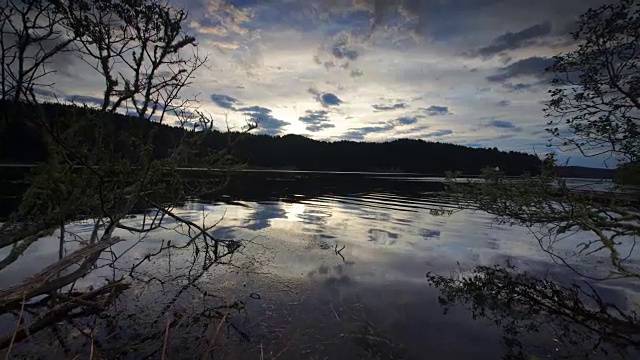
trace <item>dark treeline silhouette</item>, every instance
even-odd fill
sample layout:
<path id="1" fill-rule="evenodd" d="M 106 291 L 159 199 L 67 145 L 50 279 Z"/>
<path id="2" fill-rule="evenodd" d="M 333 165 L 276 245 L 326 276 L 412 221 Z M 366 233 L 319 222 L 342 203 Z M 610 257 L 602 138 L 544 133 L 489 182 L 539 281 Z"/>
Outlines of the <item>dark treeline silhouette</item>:
<path id="1" fill-rule="evenodd" d="M 458 145 L 407 139 L 403 139 L 380 143 L 344 141 L 330 142 L 313 140 L 299 135 L 270 136 L 265 135 L 244 135 L 234 146 L 232 155 L 251 168 L 344 171 L 390 171 L 442 175 L 446 171 L 459 171 L 467 175 L 479 174 L 484 167 L 498 167 L 509 175 L 538 172 L 541 162 L 536 156 L 517 152 L 506 152 L 495 149 L 477 149 Z M 78 126 L 78 122 L 86 122 L 87 137 L 76 140 L 92 146 L 92 132 L 94 128 L 113 133 L 114 147 L 126 147 L 122 133 L 151 133 L 153 137 L 153 154 L 156 159 L 168 156 L 184 136 L 189 136 L 189 132 L 179 128 L 157 123 L 139 121 L 135 118 L 122 115 L 86 116 L 86 109 L 70 105 L 44 104 L 44 108 L 53 121 L 59 122 L 57 126 Z M 46 161 L 47 151 L 42 140 L 43 132 L 19 120 L 30 115 L 30 109 L 23 107 L 17 110 L 16 120 L 4 125 L 5 129 L 0 140 L 0 162 L 5 163 L 33 163 Z M 217 131 L 211 131 L 205 148 L 199 149 L 201 157 L 208 151 L 224 149 L 229 143 L 229 137 L 238 137 L 238 133 L 229 134 Z M 4 102 L 3 109 L 13 105 Z"/>
<path id="2" fill-rule="evenodd" d="M 594 168 L 578 166 L 558 166 L 555 170 L 557 176 L 571 178 L 587 178 L 610 179 L 614 179 L 616 174 L 616 170 L 612 169 L 602 168 Z"/>

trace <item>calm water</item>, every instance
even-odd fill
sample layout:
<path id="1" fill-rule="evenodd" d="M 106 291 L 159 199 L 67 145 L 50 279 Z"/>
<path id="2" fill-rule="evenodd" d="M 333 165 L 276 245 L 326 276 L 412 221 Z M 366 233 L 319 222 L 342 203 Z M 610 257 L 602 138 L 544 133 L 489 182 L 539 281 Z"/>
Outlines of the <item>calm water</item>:
<path id="1" fill-rule="evenodd" d="M 268 176 L 261 174 L 234 182 L 218 199 L 195 201 L 176 208 L 177 214 L 198 224 L 216 225 L 211 232 L 219 238 L 242 240 L 244 247 L 225 265 L 216 265 L 204 273 L 193 286 L 184 286 L 198 270 L 200 257 L 190 248 L 165 252 L 151 258 L 131 273 L 131 266 L 157 251 L 165 240 L 177 245 L 187 241 L 169 221 L 164 229 L 142 239 L 122 231 L 117 234 L 129 240 L 113 247 L 116 255 L 130 249 L 117 263 L 117 269 L 99 268 L 76 285 L 80 287 L 103 283 L 104 279 L 122 276 L 134 284 L 108 312 L 117 320 L 117 331 L 109 330 L 108 320 L 91 325 L 80 318 L 64 337 L 72 351 L 87 352 L 82 329 L 92 328 L 94 339 L 100 339 L 104 358 L 158 358 L 166 322 L 172 323 L 167 352 L 173 358 L 302 359 L 495 359 L 503 356 L 502 329 L 483 319 L 474 320 L 465 307 L 457 307 L 445 315 L 438 301 L 439 290 L 429 286 L 425 273 L 447 274 L 468 272 L 476 266 L 510 263 L 522 271 L 563 280 L 576 280 L 576 274 L 552 262 L 526 228 L 499 224 L 490 215 L 477 211 L 457 211 L 450 215 L 435 214 L 434 210 L 456 209 L 437 193 L 443 188 L 438 179 L 367 176 L 361 174 L 321 175 L 275 173 Z M 12 285 L 57 259 L 58 244 L 55 236 L 37 243 L 27 254 L 0 274 L 0 286 Z M 627 309 L 635 308 L 637 291 L 633 282 L 615 281 L 602 286 L 607 297 Z M 598 256 L 579 258 L 574 251 L 575 239 L 566 240 L 559 249 L 579 270 L 594 271 L 607 260 Z M 563 349 L 556 349 L 553 335 L 541 333 L 523 339 L 537 356 L 553 358 Z M 47 357 L 66 356 L 56 346 L 53 333 L 44 331 L 38 338 L 20 345 L 16 354 L 38 354 L 32 344 L 43 347 L 53 343 Z M 91 231 L 92 221 L 70 224 L 68 230 L 79 235 Z M 131 339 L 146 339 L 132 350 L 123 345 Z M 131 225 L 142 222 L 142 212 L 127 220 Z M 11 329 L 11 321 L 5 317 L 4 329 Z"/>

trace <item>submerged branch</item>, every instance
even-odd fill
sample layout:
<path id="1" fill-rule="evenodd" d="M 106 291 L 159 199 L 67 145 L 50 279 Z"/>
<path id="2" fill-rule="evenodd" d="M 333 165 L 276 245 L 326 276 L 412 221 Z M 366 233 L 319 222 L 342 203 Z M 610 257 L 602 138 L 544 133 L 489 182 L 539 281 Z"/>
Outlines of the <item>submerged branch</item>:
<path id="1" fill-rule="evenodd" d="M 112 238 L 98 242 L 94 244 L 85 246 L 76 251 L 59 261 L 51 265 L 35 275 L 26 279 L 19 284 L 0 290 L 0 309 L 25 298 L 27 299 L 59 289 L 71 283 L 87 274 L 98 259 L 102 251 L 115 244 L 124 240 L 117 237 Z M 77 269 L 65 276 L 55 277 L 60 273 L 81 260 L 84 260 Z"/>

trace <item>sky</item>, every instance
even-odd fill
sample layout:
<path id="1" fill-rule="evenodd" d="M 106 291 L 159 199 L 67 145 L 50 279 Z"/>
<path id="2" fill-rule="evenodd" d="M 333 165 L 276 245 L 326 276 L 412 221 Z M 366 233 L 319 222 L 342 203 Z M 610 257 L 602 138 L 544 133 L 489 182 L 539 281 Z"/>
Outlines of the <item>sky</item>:
<path id="1" fill-rule="evenodd" d="M 199 52 L 211 55 L 207 67 L 200 70 L 187 92 L 198 95 L 202 108 L 212 114 L 218 127 L 224 128 L 225 121 L 237 129 L 250 117 L 260 121 L 257 133 L 274 135 L 297 134 L 320 140 L 387 141 L 400 138 L 408 138 L 545 154 L 548 135 L 545 131 L 544 104 L 549 98 L 549 75 L 543 70 L 552 63 L 552 55 L 571 50 L 575 46 L 569 35 L 577 17 L 589 7 L 602 4 L 604 0 L 350 0 L 173 0 L 174 5 L 186 8 L 189 13 L 186 30 L 197 38 Z M 90 76 L 82 76 L 82 63 L 66 64 L 67 77 L 55 85 L 68 95 L 100 96 L 100 83 Z M 571 165 L 603 166 L 602 159 L 587 159 L 566 152 L 560 159 L 570 158 Z"/>

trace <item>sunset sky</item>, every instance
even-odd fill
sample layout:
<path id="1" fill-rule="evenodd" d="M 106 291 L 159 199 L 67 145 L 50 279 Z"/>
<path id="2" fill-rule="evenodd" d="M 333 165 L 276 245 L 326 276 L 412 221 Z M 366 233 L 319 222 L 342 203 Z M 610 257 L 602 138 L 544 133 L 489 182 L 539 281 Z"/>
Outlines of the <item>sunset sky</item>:
<path id="1" fill-rule="evenodd" d="M 552 63 L 551 56 L 571 49 L 573 45 L 568 35 L 578 15 L 589 7 L 601 4 L 603 0 L 404 0 L 405 6 L 394 6 L 399 0 L 174 0 L 174 5 L 183 6 L 189 11 L 188 31 L 197 37 L 200 51 L 212 54 L 207 68 L 200 71 L 189 92 L 199 94 L 203 108 L 213 114 L 221 126 L 226 118 L 234 125 L 240 126 L 248 116 L 261 120 L 258 132 L 272 135 L 299 134 L 321 140 L 385 141 L 400 138 L 411 138 L 453 143 L 476 147 L 497 147 L 501 149 L 545 153 L 546 133 L 542 109 L 547 98 L 549 76 L 542 71 Z M 56 81 L 56 90 L 67 95 L 100 96 L 100 83 L 95 76 L 86 76 L 81 61 L 58 62 L 60 79 Z M 580 159 L 574 155 L 571 164 L 603 166 L 600 159 Z"/>

